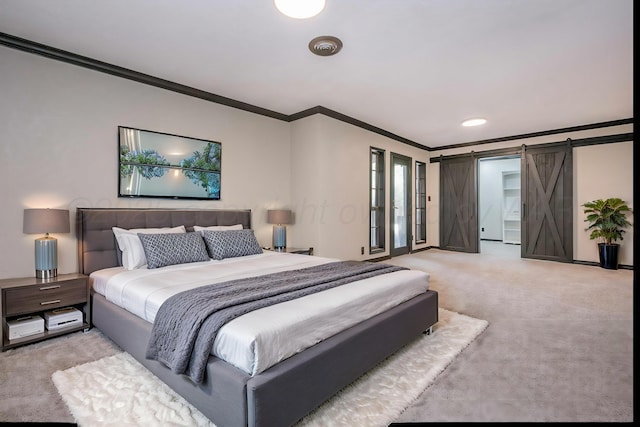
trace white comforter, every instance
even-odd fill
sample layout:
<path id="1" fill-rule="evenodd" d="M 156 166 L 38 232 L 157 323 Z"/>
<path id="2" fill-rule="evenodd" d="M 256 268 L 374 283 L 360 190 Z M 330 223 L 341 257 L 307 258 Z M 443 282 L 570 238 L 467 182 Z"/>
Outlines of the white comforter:
<path id="1" fill-rule="evenodd" d="M 213 354 L 251 375 L 259 373 L 281 361 L 345 329 L 428 290 L 429 274 L 414 270 L 403 270 L 351 283 L 297 299 L 257 310 L 232 320 L 219 331 L 212 350 Z M 91 273 L 91 279 L 95 291 L 105 296 L 107 300 L 150 322 L 154 321 L 157 312 L 162 303 L 172 295 L 191 288 L 247 277 L 263 275 L 275 272 L 309 267 L 338 260 L 328 258 L 266 251 L 262 254 L 228 259 L 171 266 L 155 269 L 124 270 L 121 266 Z"/>

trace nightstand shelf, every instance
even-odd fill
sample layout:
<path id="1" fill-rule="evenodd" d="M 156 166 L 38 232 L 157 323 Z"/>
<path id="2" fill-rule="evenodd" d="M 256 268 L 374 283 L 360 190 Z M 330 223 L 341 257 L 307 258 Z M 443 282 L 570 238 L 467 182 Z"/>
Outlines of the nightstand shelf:
<path id="1" fill-rule="evenodd" d="M 0 304 L 2 324 L 0 331 L 0 339 L 1 351 L 55 337 L 80 330 L 88 330 L 91 326 L 90 290 L 88 276 L 80 274 L 63 274 L 50 279 L 39 279 L 34 277 L 0 280 Z M 44 332 L 9 340 L 8 337 L 7 322 L 28 315 L 38 315 L 44 318 L 44 312 L 61 307 L 74 307 L 83 312 L 84 319 L 82 323 L 63 328 L 50 331 L 45 328 Z"/>
<path id="2" fill-rule="evenodd" d="M 290 253 L 308 255 L 313 255 L 313 247 L 301 248 L 294 248 L 286 247 L 288 248 L 280 249 L 275 249 L 267 248 L 265 249 L 270 250 L 276 252 Z"/>

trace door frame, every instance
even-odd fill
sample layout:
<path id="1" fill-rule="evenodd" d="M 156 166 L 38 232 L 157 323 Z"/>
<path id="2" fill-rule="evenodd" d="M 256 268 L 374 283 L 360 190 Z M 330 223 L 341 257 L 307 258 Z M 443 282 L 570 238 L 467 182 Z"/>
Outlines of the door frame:
<path id="1" fill-rule="evenodd" d="M 522 201 L 522 169 L 521 171 L 522 163 L 522 157 L 519 151 L 515 153 L 489 156 L 478 156 L 476 165 L 477 173 L 477 195 L 478 201 L 477 205 L 478 219 L 478 229 L 479 241 L 485 240 L 496 241 L 503 241 L 504 239 L 503 233 L 501 233 L 502 238 L 500 240 L 494 239 L 481 239 L 482 229 L 480 221 L 483 217 L 481 207 L 481 197 L 482 189 L 486 189 L 489 188 L 492 192 L 494 187 L 488 187 L 486 183 L 484 185 L 480 176 L 481 172 L 481 167 L 480 162 L 483 161 L 488 162 L 506 160 L 518 160 L 518 171 L 521 175 L 519 196 Z M 503 206 L 498 206 L 501 211 L 501 223 L 503 220 Z M 520 243 L 517 244 L 521 246 L 522 240 L 522 229 L 521 227 L 520 236 Z M 481 253 L 481 247 L 479 247 L 477 252 Z M 519 218 L 522 222 L 522 211 Z M 521 201 L 520 207 L 521 209 L 522 203 Z"/>

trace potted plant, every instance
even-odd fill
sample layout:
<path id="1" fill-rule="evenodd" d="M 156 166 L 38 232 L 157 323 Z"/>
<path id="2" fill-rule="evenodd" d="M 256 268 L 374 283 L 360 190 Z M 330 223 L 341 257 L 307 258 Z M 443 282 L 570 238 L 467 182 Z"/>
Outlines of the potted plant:
<path id="1" fill-rule="evenodd" d="M 615 243 L 618 240 L 623 240 L 623 233 L 625 233 L 625 228 L 632 225 L 626 218 L 627 213 L 631 211 L 626 202 L 619 198 L 610 198 L 606 199 L 600 199 L 585 203 L 583 205 L 586 216 L 585 222 L 589 222 L 589 226 L 584 230 L 591 230 L 590 239 L 592 240 L 599 239 L 598 247 L 600 266 L 607 269 L 618 269 L 618 262 L 619 244 Z"/>

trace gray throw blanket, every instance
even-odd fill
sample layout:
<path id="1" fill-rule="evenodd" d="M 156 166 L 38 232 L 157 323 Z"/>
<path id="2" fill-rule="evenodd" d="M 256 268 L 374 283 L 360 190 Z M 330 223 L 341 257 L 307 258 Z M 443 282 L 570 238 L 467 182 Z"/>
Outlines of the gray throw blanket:
<path id="1" fill-rule="evenodd" d="M 232 319 L 251 311 L 359 280 L 407 268 L 380 263 L 352 261 L 339 261 L 312 267 L 229 281 L 205 286 L 182 292 L 171 297 L 162 304 L 156 316 L 146 354 L 147 359 L 159 360 L 177 374 L 187 374 L 195 383 L 203 383 L 208 358 L 211 352 L 216 335 L 221 327 Z"/>

